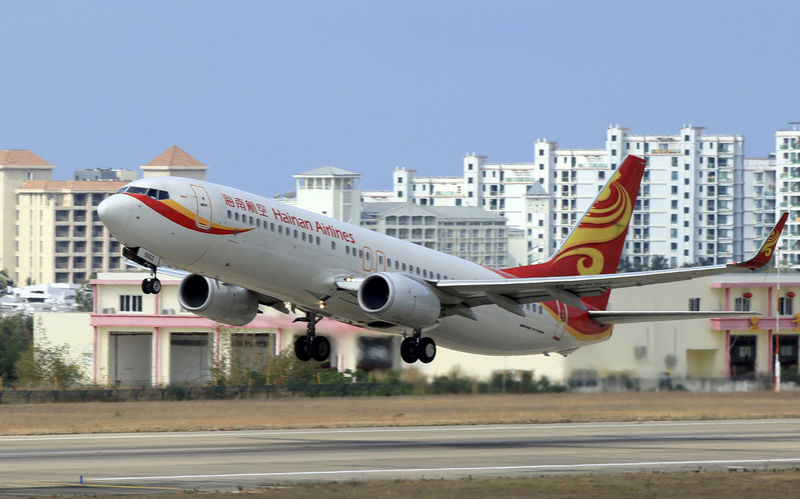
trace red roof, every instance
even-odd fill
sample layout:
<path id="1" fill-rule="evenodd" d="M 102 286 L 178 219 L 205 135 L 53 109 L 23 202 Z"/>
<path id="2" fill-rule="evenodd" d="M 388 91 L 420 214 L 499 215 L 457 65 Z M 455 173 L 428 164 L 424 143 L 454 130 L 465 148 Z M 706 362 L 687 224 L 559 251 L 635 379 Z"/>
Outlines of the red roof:
<path id="1" fill-rule="evenodd" d="M 0 150 L 0 165 L 27 166 L 39 166 L 46 165 L 53 166 L 50 163 L 28 150 Z"/>
<path id="2" fill-rule="evenodd" d="M 145 165 L 144 166 L 197 167 L 206 166 L 176 145 L 174 145 Z"/>

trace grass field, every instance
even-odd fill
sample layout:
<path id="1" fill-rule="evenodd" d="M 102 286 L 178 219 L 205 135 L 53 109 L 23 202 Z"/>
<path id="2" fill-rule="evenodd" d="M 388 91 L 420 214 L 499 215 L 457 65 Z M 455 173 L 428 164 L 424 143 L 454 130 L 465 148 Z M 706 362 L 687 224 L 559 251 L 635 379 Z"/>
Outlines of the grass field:
<path id="1" fill-rule="evenodd" d="M 788 418 L 800 418 L 800 392 L 773 393 L 767 392 L 725 393 L 649 392 L 645 393 L 422 396 L 351 398 L 319 398 L 162 402 L 73 403 L 48 404 L 0 405 L 0 434 L 13 435 L 62 433 L 327 427 L 616 421 Z M 493 497 L 721 497 L 729 498 L 794 497 L 800 489 L 800 470 L 781 471 L 767 470 L 744 472 L 698 472 L 690 473 L 591 474 L 510 478 L 419 481 L 375 481 L 265 487 L 247 491 L 248 497 L 283 498 L 390 498 L 414 496 L 418 498 L 455 497 L 462 499 Z M 185 493 L 135 495 L 163 499 L 186 497 Z M 233 497 L 242 493 L 195 493 L 200 496 Z"/>
<path id="2" fill-rule="evenodd" d="M 489 395 L 369 397 L 199 401 L 30 404 L 0 405 L 0 434 L 11 435 L 31 434 L 242 429 L 470 424 L 661 420 L 800 418 L 800 392 L 691 393 L 687 392 L 648 392 L 644 393 Z"/>

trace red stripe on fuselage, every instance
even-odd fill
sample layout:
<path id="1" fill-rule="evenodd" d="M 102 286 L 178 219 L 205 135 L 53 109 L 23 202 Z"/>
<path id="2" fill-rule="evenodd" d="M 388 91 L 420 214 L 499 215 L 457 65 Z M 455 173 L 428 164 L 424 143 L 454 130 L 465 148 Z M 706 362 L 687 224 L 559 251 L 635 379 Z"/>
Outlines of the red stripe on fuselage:
<path id="1" fill-rule="evenodd" d="M 245 232 L 252 230 L 251 228 L 235 229 L 225 229 L 217 227 L 213 225 L 208 229 L 201 229 L 197 227 L 195 219 L 189 217 L 160 201 L 142 194 L 122 193 L 133 197 L 146 205 L 167 219 L 185 228 L 203 233 L 219 235 L 227 235 Z"/>

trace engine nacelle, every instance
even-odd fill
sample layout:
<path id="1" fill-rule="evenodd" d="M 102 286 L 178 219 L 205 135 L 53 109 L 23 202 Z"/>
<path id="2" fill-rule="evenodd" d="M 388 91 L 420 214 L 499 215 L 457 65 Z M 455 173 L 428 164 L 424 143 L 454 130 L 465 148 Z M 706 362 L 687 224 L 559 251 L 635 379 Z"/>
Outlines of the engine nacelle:
<path id="1" fill-rule="evenodd" d="M 197 274 L 191 274 L 183 278 L 179 287 L 178 296 L 181 306 L 185 309 L 198 315 L 212 319 L 216 321 L 235 326 L 242 326 L 252 321 L 258 312 L 258 299 L 254 293 L 242 287 L 221 283 L 216 280 Z"/>
<path id="2" fill-rule="evenodd" d="M 401 274 L 381 272 L 371 275 L 364 280 L 358 290 L 358 301 L 361 308 L 370 315 L 380 320 L 413 328 L 423 328 L 433 325 L 439 317 L 441 308 L 440 301 L 431 288 L 424 284 Z"/>

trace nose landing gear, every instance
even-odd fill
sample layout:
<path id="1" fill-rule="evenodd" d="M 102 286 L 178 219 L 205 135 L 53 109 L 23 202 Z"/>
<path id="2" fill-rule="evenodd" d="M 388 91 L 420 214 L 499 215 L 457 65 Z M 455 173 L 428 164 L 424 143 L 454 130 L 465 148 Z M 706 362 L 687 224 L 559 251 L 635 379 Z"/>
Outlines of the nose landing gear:
<path id="1" fill-rule="evenodd" d="M 142 281 L 141 287 L 143 294 L 158 294 L 161 290 L 161 283 L 159 279 L 155 275 L 155 271 L 153 271 L 153 278 L 147 278 Z"/>

